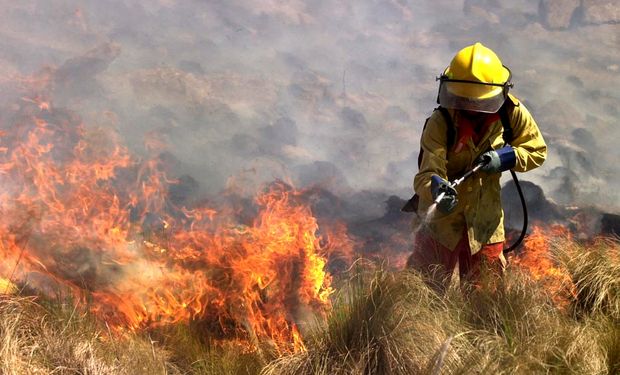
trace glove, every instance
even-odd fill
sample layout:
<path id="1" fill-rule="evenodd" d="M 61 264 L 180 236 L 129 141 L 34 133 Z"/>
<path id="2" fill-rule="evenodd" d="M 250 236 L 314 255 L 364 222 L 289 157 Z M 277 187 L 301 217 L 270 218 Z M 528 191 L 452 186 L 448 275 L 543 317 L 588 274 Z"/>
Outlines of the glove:
<path id="1" fill-rule="evenodd" d="M 476 164 L 485 163 L 480 170 L 490 173 L 502 172 L 513 168 L 516 164 L 516 155 L 513 148 L 510 146 L 506 146 L 500 149 L 488 151 L 478 157 L 475 162 Z"/>
<path id="2" fill-rule="evenodd" d="M 449 182 L 439 176 L 433 175 L 431 178 L 431 192 L 434 202 L 441 193 L 445 193 L 442 198 L 437 204 L 437 208 L 444 213 L 448 213 L 454 210 L 458 202 L 457 195 L 457 191 L 451 186 L 450 186 Z"/>

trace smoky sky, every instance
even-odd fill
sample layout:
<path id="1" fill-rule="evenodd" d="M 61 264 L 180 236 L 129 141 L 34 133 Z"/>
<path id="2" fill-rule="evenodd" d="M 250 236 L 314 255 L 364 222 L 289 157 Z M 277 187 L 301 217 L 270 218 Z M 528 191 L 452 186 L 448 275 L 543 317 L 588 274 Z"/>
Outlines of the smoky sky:
<path id="1" fill-rule="evenodd" d="M 112 126 L 119 131 L 125 144 L 137 154 L 150 152 L 144 139 L 156 142 L 178 162 L 178 172 L 192 175 L 204 192 L 217 192 L 233 181 L 250 191 L 263 183 L 280 177 L 301 186 L 319 184 L 339 195 L 368 190 L 409 197 L 414 174 L 422 125 L 436 105 L 436 78 L 460 48 L 478 41 L 493 49 L 513 72 L 514 93 L 532 111 L 550 147 L 546 165 L 521 177 L 542 185 L 549 196 L 564 204 L 593 204 L 618 209 L 618 194 L 619 123 L 620 23 L 594 24 L 574 20 L 564 29 L 551 29 L 545 24 L 538 0 L 523 0 L 504 3 L 487 0 L 449 1 L 364 0 L 328 1 L 264 1 L 118 0 L 56 1 L 41 0 L 26 2 L 5 2 L 0 18 L 0 73 L 4 87 L 0 101 L 13 100 L 8 82 L 48 70 L 53 74 L 52 105 L 76 111 L 87 125 Z"/>

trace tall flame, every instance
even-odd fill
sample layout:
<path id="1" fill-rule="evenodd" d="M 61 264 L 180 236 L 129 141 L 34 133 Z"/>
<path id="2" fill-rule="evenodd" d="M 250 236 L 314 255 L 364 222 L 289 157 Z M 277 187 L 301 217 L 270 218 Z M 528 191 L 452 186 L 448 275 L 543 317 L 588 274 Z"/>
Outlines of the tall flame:
<path id="1" fill-rule="evenodd" d="M 303 342 L 296 323 L 307 308 L 322 315 L 330 306 L 331 278 L 326 269 L 326 261 L 337 245 L 348 242 L 344 231 L 319 235 L 317 222 L 308 206 L 300 199 L 301 193 L 282 183 L 273 184 L 254 199 L 258 211 L 253 220 L 241 220 L 239 212 L 225 207 L 210 207 L 203 204 L 185 204 L 171 198 L 171 190 L 183 187 L 181 181 L 170 178 L 165 164 L 157 157 L 141 160 L 132 156 L 109 129 L 87 129 L 73 113 L 53 108 L 47 101 L 37 98 L 24 101 L 14 123 L 3 125 L 4 135 L 0 137 L 0 253 L 0 276 L 25 283 L 45 293 L 54 294 L 64 289 L 71 291 L 78 301 L 86 301 L 96 315 L 118 330 L 135 330 L 180 322 L 201 321 L 213 336 L 238 338 L 252 345 L 262 339 L 271 339 L 280 350 L 303 350 Z"/>

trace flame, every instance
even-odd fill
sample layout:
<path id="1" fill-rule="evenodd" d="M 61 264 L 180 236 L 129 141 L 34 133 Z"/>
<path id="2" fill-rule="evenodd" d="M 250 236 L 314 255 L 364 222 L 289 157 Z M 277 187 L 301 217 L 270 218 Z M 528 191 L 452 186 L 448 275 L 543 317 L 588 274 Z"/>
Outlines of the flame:
<path id="1" fill-rule="evenodd" d="M 18 290 L 16 286 L 9 280 L 0 277 L 0 295 L 9 295 L 17 293 Z"/>
<path id="2" fill-rule="evenodd" d="M 545 288 L 550 294 L 556 305 L 561 308 L 567 308 L 570 303 L 570 299 L 576 297 L 576 289 L 568 272 L 554 262 L 550 251 L 552 240 L 560 238 L 570 238 L 570 232 L 566 227 L 559 225 L 552 225 L 548 227 L 533 226 L 531 233 L 525 239 L 523 245 L 523 250 L 517 255 L 512 257 L 512 262 L 526 270 L 531 275 L 533 279 L 543 284 Z"/>
<path id="3" fill-rule="evenodd" d="M 317 314 L 325 314 L 330 307 L 331 277 L 327 270 L 327 260 L 339 247 L 350 253 L 352 248 L 343 226 L 320 234 L 316 219 L 298 191 L 283 183 L 275 183 L 256 196 L 254 203 L 259 212 L 250 220 L 240 212 L 226 207 L 187 204 L 171 198 L 173 188 L 183 189 L 182 181 L 169 177 L 171 170 L 157 155 L 141 160 L 131 155 L 111 129 L 85 127 L 73 113 L 55 108 L 47 101 L 37 97 L 23 100 L 15 124 L 6 125 L 0 138 L 0 249 L 0 275 L 28 285 L 50 295 L 68 290 L 78 302 L 86 303 L 95 315 L 117 331 L 138 330 L 176 323 L 201 322 L 211 336 L 239 340 L 252 347 L 262 340 L 270 340 L 282 351 L 299 351 L 305 348 L 296 323 L 308 309 Z M 147 150 L 161 149 L 149 144 Z"/>

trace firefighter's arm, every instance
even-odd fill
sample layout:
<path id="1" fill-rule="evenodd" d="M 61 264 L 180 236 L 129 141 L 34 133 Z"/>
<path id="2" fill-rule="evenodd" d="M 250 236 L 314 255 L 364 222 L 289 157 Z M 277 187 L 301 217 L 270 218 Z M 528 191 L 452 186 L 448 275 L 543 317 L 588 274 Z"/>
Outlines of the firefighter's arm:
<path id="1" fill-rule="evenodd" d="M 447 180 L 447 152 L 446 148 L 447 140 L 447 126 L 443 120 L 439 111 L 435 111 L 431 116 L 422 134 L 420 146 L 423 151 L 422 159 L 419 170 L 414 179 L 414 191 L 419 195 L 421 199 L 428 202 L 432 202 L 431 185 L 431 176 L 436 175 Z"/>
<path id="2" fill-rule="evenodd" d="M 511 144 L 514 149 L 516 158 L 516 162 L 513 169 L 518 172 L 525 172 L 538 167 L 544 163 L 547 153 L 547 146 L 535 121 L 525 106 L 521 103 L 515 106 L 511 116 L 511 121 L 513 128 L 513 139 Z"/>

